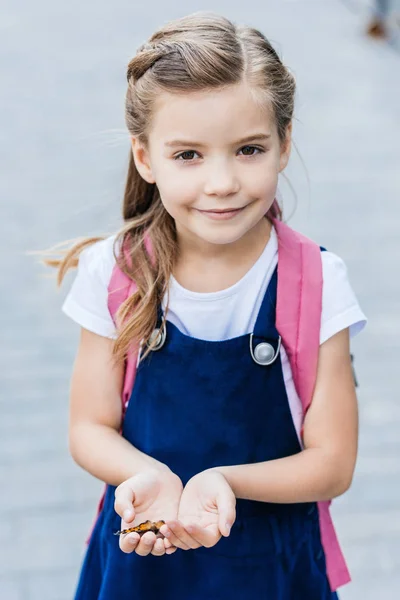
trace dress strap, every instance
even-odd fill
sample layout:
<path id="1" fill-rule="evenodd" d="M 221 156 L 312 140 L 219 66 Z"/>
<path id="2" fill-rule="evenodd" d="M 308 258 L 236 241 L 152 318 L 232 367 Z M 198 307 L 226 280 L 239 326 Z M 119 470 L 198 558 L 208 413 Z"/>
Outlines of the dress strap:
<path id="1" fill-rule="evenodd" d="M 269 283 L 260 308 L 253 332 L 250 336 L 250 353 L 255 363 L 264 367 L 269 366 L 275 362 L 280 352 L 281 342 L 281 338 L 276 328 L 275 323 L 277 295 L 277 268 L 276 268 Z"/>
<path id="2" fill-rule="evenodd" d="M 276 267 L 269 283 L 262 302 L 256 321 L 253 332 L 254 337 L 262 338 L 279 339 L 279 334 L 275 326 L 276 314 L 277 290 L 277 267 Z"/>
<path id="3" fill-rule="evenodd" d="M 166 340 L 166 325 L 163 319 L 163 311 L 160 303 L 157 310 L 157 322 L 156 327 L 153 331 L 150 337 L 149 342 L 152 351 L 157 351 L 161 349 L 164 345 Z"/>

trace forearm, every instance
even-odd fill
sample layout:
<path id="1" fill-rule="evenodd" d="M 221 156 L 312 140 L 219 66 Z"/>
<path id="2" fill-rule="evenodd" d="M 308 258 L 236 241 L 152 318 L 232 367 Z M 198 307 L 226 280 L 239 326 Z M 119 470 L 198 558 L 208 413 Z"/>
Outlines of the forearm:
<path id="1" fill-rule="evenodd" d="M 348 468 L 344 468 L 340 461 L 316 448 L 309 448 L 295 455 L 280 459 L 260 463 L 232 466 L 219 467 L 216 469 L 224 475 L 231 487 L 237 498 L 276 503 L 296 503 L 329 500 L 345 492 L 351 484 L 351 476 Z"/>
<path id="2" fill-rule="evenodd" d="M 69 437 L 70 453 L 77 464 L 97 478 L 108 484 L 117 486 L 137 473 L 148 470 L 169 470 L 166 465 L 145 454 L 134 447 L 114 429 L 104 425 L 89 423 L 80 423 L 71 428 Z"/>

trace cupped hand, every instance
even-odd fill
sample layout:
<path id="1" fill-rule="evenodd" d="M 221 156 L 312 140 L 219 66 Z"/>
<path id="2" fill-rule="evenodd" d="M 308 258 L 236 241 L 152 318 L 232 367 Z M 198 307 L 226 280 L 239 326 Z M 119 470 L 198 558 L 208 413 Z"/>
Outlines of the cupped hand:
<path id="1" fill-rule="evenodd" d="M 208 470 L 194 476 L 186 485 L 182 493 L 179 505 L 178 518 L 166 522 L 160 531 L 165 537 L 165 543 L 184 550 L 197 548 L 201 546 L 212 547 L 220 540 L 221 536 L 228 537 L 236 516 L 236 498 L 230 486 L 224 476 L 217 471 Z"/>
<path id="2" fill-rule="evenodd" d="M 148 520 L 156 522 L 160 520 L 176 520 L 183 488 L 180 478 L 170 471 L 148 470 L 150 471 L 141 472 L 130 478 L 117 487 L 115 491 L 115 510 L 121 518 L 121 530 L 134 527 Z M 119 545 L 123 552 L 130 553 L 134 551 L 141 556 L 152 554 L 157 556 L 173 553 L 176 549 L 173 544 L 152 532 L 147 532 L 141 536 L 135 532 L 120 536 Z"/>

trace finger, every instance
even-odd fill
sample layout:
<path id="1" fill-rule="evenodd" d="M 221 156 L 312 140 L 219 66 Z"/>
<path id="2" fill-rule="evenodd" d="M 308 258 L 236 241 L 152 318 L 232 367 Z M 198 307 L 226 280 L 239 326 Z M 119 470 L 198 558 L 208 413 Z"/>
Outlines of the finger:
<path id="1" fill-rule="evenodd" d="M 184 528 L 179 522 L 175 521 L 170 521 L 160 529 L 160 532 L 170 541 L 172 545 L 183 550 L 194 549 L 199 547 L 198 543 L 186 532 Z"/>
<path id="2" fill-rule="evenodd" d="M 135 550 L 137 546 L 140 541 L 140 537 L 138 533 L 131 533 L 133 534 L 124 535 L 120 535 L 119 544 L 120 549 L 124 552 L 127 553 L 131 553 Z"/>
<path id="3" fill-rule="evenodd" d="M 167 525 L 165 525 L 160 529 L 160 533 L 162 533 L 165 537 L 164 543 L 165 543 L 169 542 L 169 546 L 168 550 L 172 547 L 174 547 L 179 548 L 183 550 L 187 550 L 190 548 L 185 544 L 183 543 Z"/>
<path id="4" fill-rule="evenodd" d="M 165 549 L 169 549 L 169 548 L 173 547 L 173 545 L 169 539 L 167 538 L 163 538 L 164 545 Z"/>
<path id="5" fill-rule="evenodd" d="M 166 550 L 164 544 L 164 540 L 161 538 L 157 538 L 152 549 L 151 554 L 155 556 L 161 556 L 165 554 Z"/>
<path id="6" fill-rule="evenodd" d="M 187 524 L 186 528 L 191 537 L 196 540 L 199 545 L 204 547 L 209 548 L 215 545 L 219 541 L 220 537 L 219 531 L 216 526 L 214 531 L 204 528 L 196 524 Z"/>
<path id="7" fill-rule="evenodd" d="M 175 552 L 178 548 L 172 545 L 172 543 L 167 538 L 163 538 L 163 540 L 162 540 L 164 544 L 166 554 L 171 554 Z"/>
<path id="8" fill-rule="evenodd" d="M 147 556 L 152 552 L 155 542 L 157 538 L 153 532 L 146 532 L 141 538 L 135 550 L 138 555 L 143 556 Z"/>
<path id="9" fill-rule="evenodd" d="M 189 549 L 194 549 L 198 548 L 201 544 L 197 540 L 193 538 L 187 530 L 184 524 L 179 521 L 173 521 L 170 526 L 170 528 L 174 534 L 183 544 L 187 545 Z"/>
<path id="10" fill-rule="evenodd" d="M 231 489 L 230 488 L 225 491 L 221 493 L 217 496 L 217 505 L 219 517 L 218 522 L 219 529 L 221 533 L 224 537 L 228 537 L 236 518 L 236 499 Z"/>
<path id="11" fill-rule="evenodd" d="M 162 538 L 163 544 L 164 542 L 165 552 L 167 554 L 171 554 L 173 553 L 178 549 L 174 546 L 173 546 L 171 542 L 166 538 Z"/>
<path id="12" fill-rule="evenodd" d="M 135 517 L 135 513 L 134 509 L 133 504 L 135 500 L 135 494 L 132 488 L 127 485 L 122 484 L 116 488 L 115 493 L 115 497 L 114 508 L 118 515 L 123 518 L 126 523 L 129 523 L 133 521 Z"/>

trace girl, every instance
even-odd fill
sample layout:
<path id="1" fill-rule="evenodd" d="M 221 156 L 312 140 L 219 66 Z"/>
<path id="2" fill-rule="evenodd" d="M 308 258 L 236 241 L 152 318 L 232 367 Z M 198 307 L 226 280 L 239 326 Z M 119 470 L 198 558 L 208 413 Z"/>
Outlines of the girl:
<path id="1" fill-rule="evenodd" d="M 130 62 L 127 70 L 126 120 L 132 146 L 124 200 L 124 227 L 116 237 L 88 240 L 74 247 L 60 264 L 59 279 L 80 260 L 78 274 L 62 309 L 82 327 L 71 387 L 70 450 L 76 462 L 108 485 L 90 541 L 76 594 L 76 600 L 222 599 L 317 600 L 336 598 L 335 588 L 348 580 L 345 566 L 334 556 L 339 566 L 335 578 L 328 579 L 326 556 L 338 548 L 322 546 L 320 523 L 326 522 L 316 504 L 342 494 L 349 488 L 357 456 L 357 410 L 348 341 L 366 322 L 348 282 L 344 263 L 332 253 L 316 251 L 323 270 L 323 304 L 310 306 L 322 326 L 317 331 L 318 372 L 312 402 L 300 431 L 303 414 L 285 344 L 276 328 L 278 248 L 284 229 L 275 199 L 279 174 L 285 169 L 290 155 L 295 81 L 265 37 L 257 29 L 236 26 L 223 17 L 200 13 L 174 21 L 157 31 Z M 123 291 L 124 295 L 114 323 L 112 307 Z M 138 531 L 114 537 L 116 531 L 138 527 Z M 128 378 L 128 365 L 137 367 L 136 379 Z"/>

